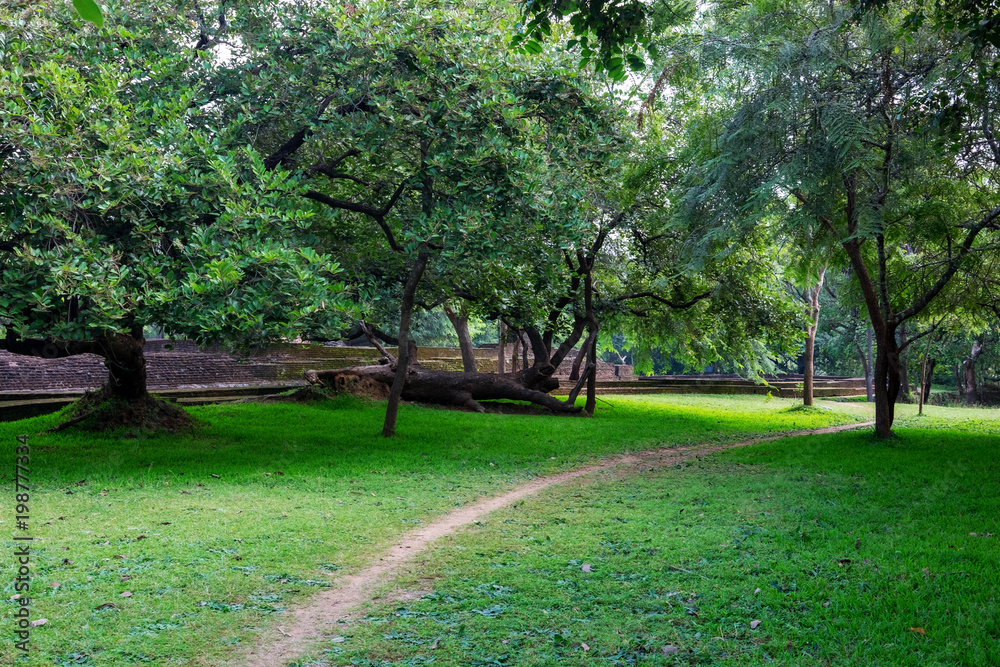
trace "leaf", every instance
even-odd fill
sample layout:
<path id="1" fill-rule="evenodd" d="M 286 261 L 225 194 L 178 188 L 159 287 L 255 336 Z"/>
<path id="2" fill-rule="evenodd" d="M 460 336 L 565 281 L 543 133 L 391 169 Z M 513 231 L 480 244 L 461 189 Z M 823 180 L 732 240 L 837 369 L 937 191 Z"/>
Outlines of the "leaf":
<path id="1" fill-rule="evenodd" d="M 922 635 L 926 635 L 927 634 L 925 630 L 921 627 L 912 627 L 908 630 L 914 633 Z"/>
<path id="2" fill-rule="evenodd" d="M 210 474 L 210 477 L 218 479 L 220 478 L 220 475 L 214 474 Z"/>
<path id="3" fill-rule="evenodd" d="M 45 618 L 41 618 L 30 622 L 29 627 L 36 627 L 44 625 L 49 621 Z"/>
<path id="4" fill-rule="evenodd" d="M 132 596 L 133 594 L 129 591 L 125 591 L 120 594 L 120 597 L 125 598 L 133 597 Z"/>
<path id="5" fill-rule="evenodd" d="M 679 647 L 672 645 L 664 645 L 661 649 L 662 653 L 666 656 L 675 654 L 679 652 Z"/>
<path id="6" fill-rule="evenodd" d="M 761 621 L 759 620 L 754 620 L 750 622 L 750 629 L 753 630 L 757 628 L 761 623 Z"/>
<path id="7" fill-rule="evenodd" d="M 94 23 L 98 28 L 103 27 L 104 23 L 104 16 L 99 6 L 92 0 L 72 0 L 72 3 L 77 12 L 82 19 Z"/>
<path id="8" fill-rule="evenodd" d="M 584 563 L 580 569 L 584 572 L 590 572 L 592 571 L 591 567 L 589 563 Z"/>
<path id="9" fill-rule="evenodd" d="M 589 645 L 585 643 L 581 643 L 580 646 L 583 651 L 589 651 L 590 649 Z"/>

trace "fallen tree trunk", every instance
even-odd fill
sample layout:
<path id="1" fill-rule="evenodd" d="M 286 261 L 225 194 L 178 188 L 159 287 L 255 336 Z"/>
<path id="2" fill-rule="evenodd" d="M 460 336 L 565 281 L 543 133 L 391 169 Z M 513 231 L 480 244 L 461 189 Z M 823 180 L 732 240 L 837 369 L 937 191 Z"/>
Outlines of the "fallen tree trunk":
<path id="1" fill-rule="evenodd" d="M 471 408 L 479 412 L 485 411 L 479 401 L 504 399 L 530 402 L 547 408 L 557 413 L 579 413 L 581 408 L 560 400 L 528 385 L 540 386 L 549 390 L 558 388 L 558 382 L 550 377 L 544 379 L 547 368 L 540 369 L 535 366 L 517 374 L 472 373 L 428 370 L 412 363 L 408 368 L 401 396 L 405 400 Z M 308 370 L 303 374 L 308 382 L 343 391 L 350 391 L 356 386 L 371 387 L 371 383 L 379 383 L 388 387 L 396 376 L 395 364 L 386 363 L 382 365 L 353 367 L 331 370 Z"/>

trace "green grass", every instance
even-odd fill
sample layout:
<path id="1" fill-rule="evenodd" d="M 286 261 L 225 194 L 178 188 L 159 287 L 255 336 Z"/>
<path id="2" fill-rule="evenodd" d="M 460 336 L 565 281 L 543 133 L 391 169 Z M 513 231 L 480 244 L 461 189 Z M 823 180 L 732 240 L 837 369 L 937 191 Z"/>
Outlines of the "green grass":
<path id="1" fill-rule="evenodd" d="M 384 406 L 345 397 L 319 405 L 238 405 L 197 407 L 190 411 L 205 424 L 191 436 L 101 437 L 71 432 L 31 436 L 31 509 L 33 618 L 47 618 L 49 623 L 33 631 L 30 665 L 215 664 L 264 630 L 281 624 L 282 609 L 298 603 L 343 572 L 360 567 L 405 531 L 481 495 L 495 493 L 529 477 L 574 467 L 604 455 L 659 446 L 741 439 L 748 434 L 810 428 L 863 419 L 847 411 L 788 411 L 795 401 L 767 400 L 757 397 L 654 396 L 617 398 L 602 403 L 595 419 L 475 414 L 404 405 L 400 415 L 400 436 L 390 440 L 378 438 Z M 11 478 L 16 434 L 36 434 L 57 422 L 53 415 L 0 425 L 0 441 L 8 474 L 0 479 L 0 497 L 14 500 Z M 5 501 L 0 523 L 5 553 L 14 553 L 13 503 Z M 3 600 L 14 594 L 11 558 L 4 558 Z M 5 636 L 9 635 L 15 603 L 8 600 L 1 608 Z M 11 641 L 0 643 L 0 665 L 16 660 Z"/>
<path id="2" fill-rule="evenodd" d="M 375 604 L 363 620 L 341 628 L 339 638 L 301 664 L 415 665 L 433 658 L 435 665 L 1000 665 L 1000 411 L 935 408 L 919 419 L 906 405 L 898 418 L 902 427 L 916 423 L 929 428 L 900 428 L 898 440 L 879 444 L 862 432 L 792 438 L 723 453 L 676 468 L 605 476 L 553 488 L 439 544 L 418 571 L 400 579 L 399 586 L 431 591 L 413 602 Z"/>

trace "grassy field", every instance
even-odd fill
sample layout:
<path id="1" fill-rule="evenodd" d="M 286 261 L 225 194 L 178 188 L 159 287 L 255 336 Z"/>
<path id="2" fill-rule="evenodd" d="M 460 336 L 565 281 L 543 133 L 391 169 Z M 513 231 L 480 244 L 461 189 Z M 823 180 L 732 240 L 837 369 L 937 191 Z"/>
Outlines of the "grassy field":
<path id="1" fill-rule="evenodd" d="M 621 471 L 559 487 L 492 516 L 489 521 L 441 542 L 421 569 L 395 585 L 428 592 L 416 601 L 373 605 L 363 620 L 342 628 L 338 638 L 302 664 L 417 665 L 433 659 L 435 665 L 1000 665 L 1000 411 L 937 409 L 919 420 L 904 406 L 901 422 L 929 427 L 901 429 L 898 441 L 878 445 L 864 432 L 792 438 L 722 453 L 675 469 Z"/>
<path id="2" fill-rule="evenodd" d="M 281 624 L 282 611 L 366 562 L 406 530 L 481 495 L 494 493 L 533 476 L 577 466 L 604 455 L 659 446 L 742 439 L 750 434 L 816 427 L 867 419 L 869 406 L 845 404 L 808 412 L 792 409 L 794 402 L 750 397 L 621 397 L 602 404 L 596 419 L 474 414 L 406 406 L 401 414 L 401 436 L 388 441 L 377 438 L 383 407 L 346 397 L 320 405 L 212 405 L 192 411 L 205 425 L 187 437 L 101 438 L 67 432 L 31 438 L 32 454 L 33 617 L 50 619 L 32 633 L 33 651 L 25 664 L 216 664 L 264 630 Z M 501 548 L 472 545 L 508 537 L 522 527 L 493 535 L 478 528 L 438 553 L 447 577 L 408 612 L 375 611 L 372 622 L 352 625 L 328 651 L 345 653 L 330 664 L 419 664 L 432 656 L 437 664 L 543 664 L 551 658 L 495 633 L 525 632 L 555 612 L 544 601 L 568 591 L 544 577 L 524 588 L 532 570 L 553 570 L 588 557 L 598 573 L 597 551 L 584 553 L 574 541 L 600 537 L 607 520 L 573 497 L 550 506 L 536 499 L 511 512 L 539 511 L 535 526 L 558 525 L 534 537 L 550 545 L 544 569 L 525 557 L 485 560 L 458 558 Z M 672 519 L 655 487 L 660 475 L 643 474 L 641 480 L 578 488 L 571 493 L 597 494 L 588 503 L 615 503 L 618 528 L 640 525 L 651 516 L 665 525 Z M 976 430 L 960 437 L 968 470 L 988 472 L 997 459 L 984 443 L 996 442 L 997 412 L 936 409 L 920 425 L 947 428 L 959 418 Z M 621 664 L 639 664 L 628 649 L 636 640 L 624 615 L 615 635 L 626 643 L 595 644 L 582 659 L 607 659 L 624 650 Z M 732 473 L 711 466 L 737 466 L 721 458 L 690 478 L 690 493 L 703 500 Z M 12 465 L 16 433 L 37 433 L 53 423 L 52 416 L 0 426 L 0 439 Z M 576 625 L 567 619 L 548 640 L 556 649 L 580 651 Z M 389 629 L 402 620 L 433 624 L 455 641 L 420 644 L 427 628 Z M 480 585 L 491 605 L 459 609 L 476 596 L 452 593 Z M 7 502 L 3 549 L 13 553 L 13 510 Z M 672 558 L 670 565 L 695 572 L 695 551 Z M 785 468 L 775 468 L 773 486 L 796 465 L 816 465 L 791 456 Z M 668 577 L 688 576 L 706 585 L 684 591 L 704 595 L 711 587 L 700 577 L 669 569 Z M 10 641 L 0 645 L 0 664 L 16 660 Z M 10 475 L 0 478 L 0 494 L 13 499 Z M 3 622 L 9 630 L 16 603 L 7 601 Z M 613 502 L 626 487 L 636 502 Z M 984 570 L 966 567 L 979 588 Z M 3 599 L 13 595 L 12 576 L 6 576 Z M 707 636 L 701 649 L 718 661 Z M 730 526 L 702 521 L 718 534 Z M 637 581 L 610 579 L 625 590 Z M 983 538 L 983 548 L 997 548 L 994 538 Z M 718 562 L 723 572 L 736 577 L 731 565 Z M 894 454 L 898 447 L 865 445 Z M 655 574 L 621 570 L 622 577 Z M 956 439 L 951 431 L 927 438 Z M 594 619 L 602 628 L 618 621 Z M 562 522 L 544 517 L 562 511 Z M 519 616 L 507 613 L 515 599 Z M 566 536 L 565 549 L 553 545 Z"/>

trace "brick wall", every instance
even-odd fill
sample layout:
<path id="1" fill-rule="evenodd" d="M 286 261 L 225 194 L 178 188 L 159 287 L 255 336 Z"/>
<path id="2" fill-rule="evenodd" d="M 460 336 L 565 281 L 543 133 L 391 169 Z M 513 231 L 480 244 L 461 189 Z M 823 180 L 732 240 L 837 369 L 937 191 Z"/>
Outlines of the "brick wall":
<path id="1" fill-rule="evenodd" d="M 183 388 L 209 386 L 239 386 L 294 382 L 301 381 L 303 370 L 340 368 L 370 363 L 380 355 L 374 348 L 362 347 L 303 345 L 293 344 L 279 346 L 258 354 L 240 357 L 225 352 L 218 348 L 200 349 L 191 341 L 148 340 L 145 347 L 147 366 L 148 386 L 152 389 Z M 99 386 L 106 380 L 107 372 L 100 357 L 89 354 L 60 359 L 47 359 L 15 355 L 0 350 L 0 392 L 83 390 Z M 437 370 L 462 370 L 461 354 L 458 349 L 418 347 L 418 359 L 425 368 Z M 477 367 L 482 372 L 496 372 L 496 350 L 476 349 Z M 631 376 L 631 368 L 598 362 L 598 379 L 622 379 L 625 368 Z M 561 364 L 556 377 L 562 379 L 568 378 L 573 360 L 571 355 Z"/>

